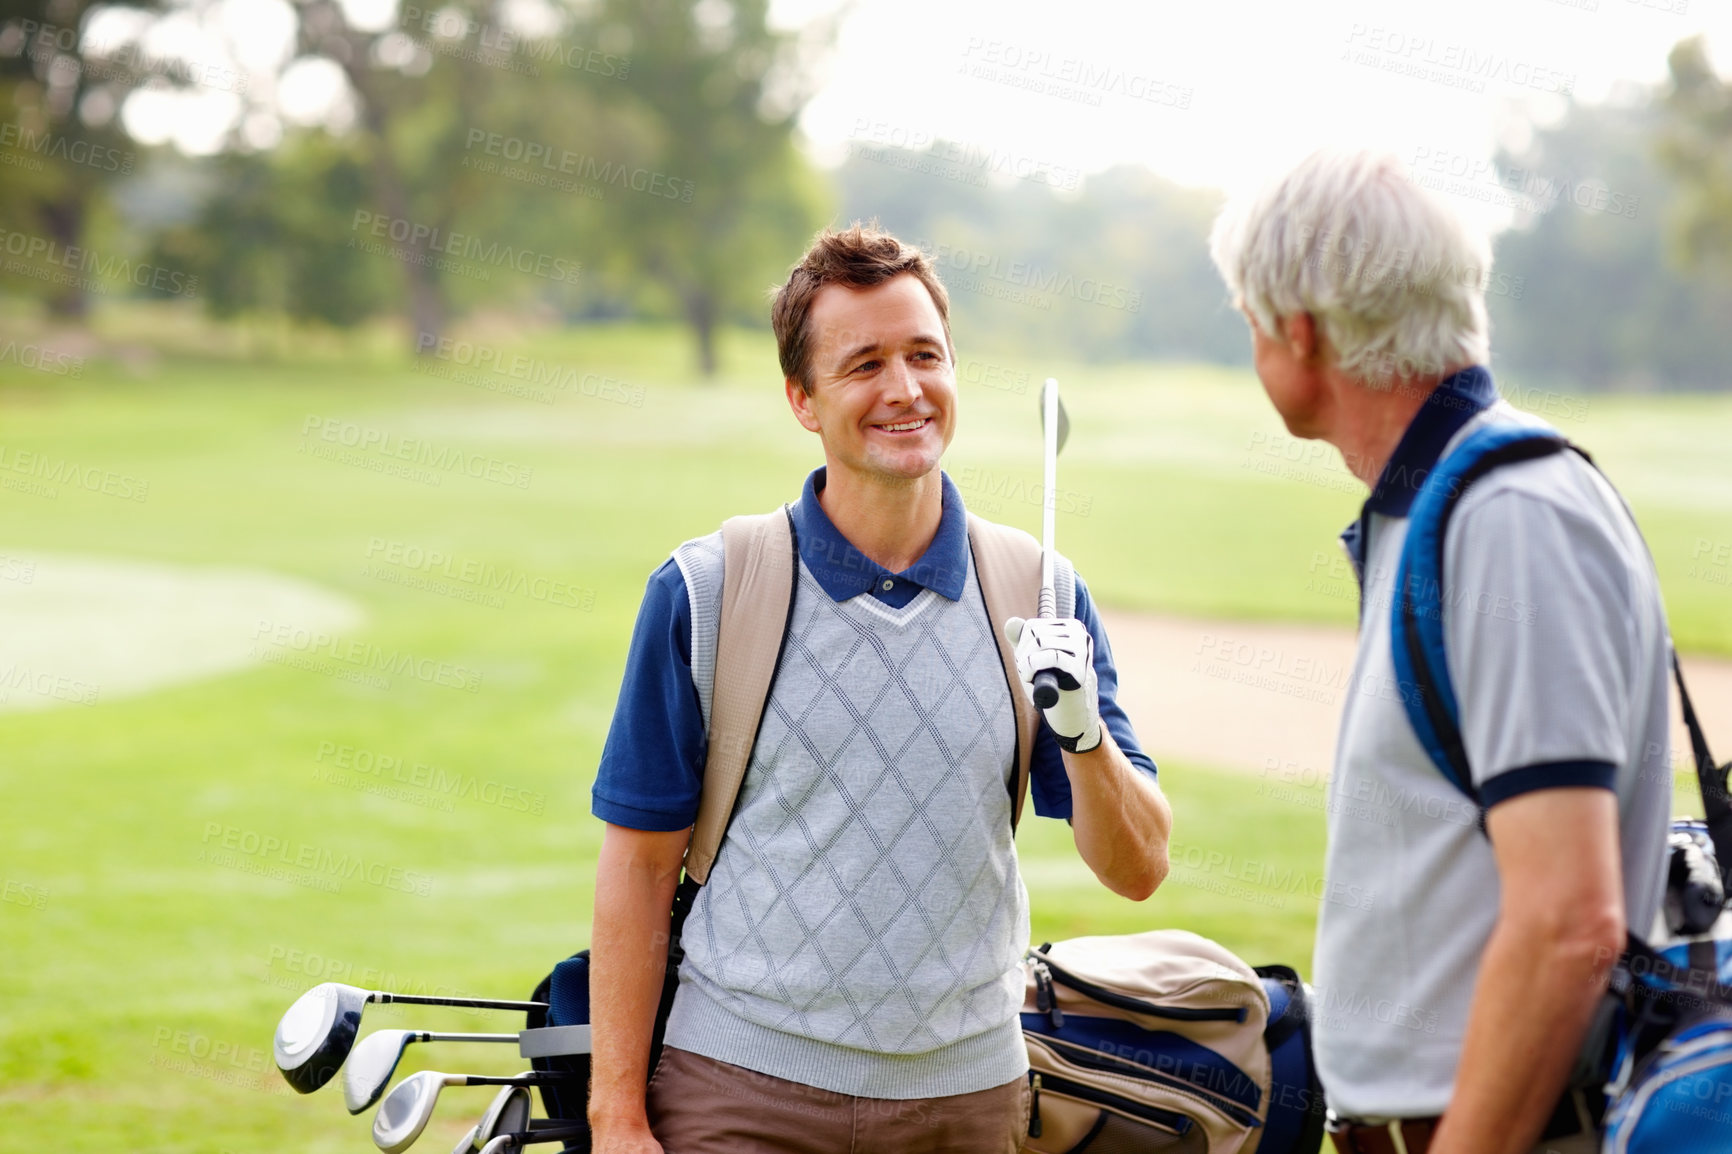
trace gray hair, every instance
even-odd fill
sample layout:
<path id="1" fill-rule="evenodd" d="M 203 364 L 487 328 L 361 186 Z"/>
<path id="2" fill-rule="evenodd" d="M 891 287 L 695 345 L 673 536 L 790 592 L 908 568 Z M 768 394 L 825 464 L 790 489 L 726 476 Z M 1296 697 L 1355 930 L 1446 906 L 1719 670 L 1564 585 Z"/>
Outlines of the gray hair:
<path id="1" fill-rule="evenodd" d="M 1279 338 L 1283 318 L 1302 312 L 1311 314 L 1335 352 L 1339 369 L 1370 384 L 1386 384 L 1391 377 L 1434 375 L 1451 366 L 1487 362 L 1489 351 L 1484 295 L 1491 268 L 1490 240 L 1414 181 L 1400 160 L 1389 153 L 1327 149 L 1313 153 L 1281 178 L 1253 194 L 1230 202 L 1217 218 L 1210 239 L 1211 254 L 1238 307 L 1246 311 L 1265 334 Z"/>

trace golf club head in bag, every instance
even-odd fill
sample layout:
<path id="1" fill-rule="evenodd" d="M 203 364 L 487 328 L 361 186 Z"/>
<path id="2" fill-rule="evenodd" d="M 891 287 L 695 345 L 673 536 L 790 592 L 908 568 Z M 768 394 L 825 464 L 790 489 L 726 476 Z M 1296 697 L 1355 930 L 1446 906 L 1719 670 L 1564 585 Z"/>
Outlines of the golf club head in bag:
<path id="1" fill-rule="evenodd" d="M 544 1081 L 546 1077 L 532 1071 L 508 1077 L 454 1074 L 425 1070 L 410 1075 L 390 1091 L 380 1103 L 372 1125 L 372 1136 L 376 1146 L 387 1154 L 400 1154 L 416 1141 L 432 1117 L 441 1091 L 444 1087 L 485 1085 L 523 1087 Z"/>
<path id="2" fill-rule="evenodd" d="M 351 1114 L 358 1114 L 378 1100 L 396 1069 L 407 1046 L 417 1042 L 469 1042 L 517 1045 L 519 1034 L 454 1034 L 414 1031 L 402 1029 L 387 1029 L 374 1032 L 355 1044 L 343 1069 L 343 1088 L 346 1107 Z"/>
<path id="3" fill-rule="evenodd" d="M 326 1084 L 343 1065 L 355 1043 L 363 1011 L 368 1003 L 392 1003 L 437 1006 L 453 1006 L 523 1011 L 545 1010 L 541 1003 L 487 999 L 431 997 L 365 990 L 340 983 L 326 982 L 312 988 L 298 998 L 280 1020 L 273 1038 L 273 1057 L 288 1083 L 300 1093 L 312 1093 Z"/>

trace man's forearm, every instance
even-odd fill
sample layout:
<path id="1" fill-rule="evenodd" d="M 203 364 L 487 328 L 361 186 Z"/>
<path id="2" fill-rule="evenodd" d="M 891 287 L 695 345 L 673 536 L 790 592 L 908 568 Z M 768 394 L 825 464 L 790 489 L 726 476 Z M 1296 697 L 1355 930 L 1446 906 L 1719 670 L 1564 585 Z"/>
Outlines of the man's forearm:
<path id="1" fill-rule="evenodd" d="M 1140 901 L 1153 893 L 1168 873 L 1168 840 L 1171 822 L 1170 808 L 1156 784 L 1131 764 L 1103 725 L 1100 745 L 1086 753 L 1064 753 L 1064 763 L 1071 785 L 1073 835 L 1080 854 L 1102 883 L 1119 895 Z"/>
<path id="2" fill-rule="evenodd" d="M 1606 983 L 1608 952 L 1587 926 L 1581 932 L 1557 935 L 1534 923 L 1499 921 L 1483 956 L 1451 1101 L 1430 1151 L 1434 1154 L 1525 1154 L 1537 1141 L 1562 1092 Z"/>
<path id="3" fill-rule="evenodd" d="M 597 1129 L 615 1126 L 631 1129 L 647 1125 L 644 1109 L 650 1042 L 665 975 L 672 899 L 677 885 L 679 856 L 669 857 L 667 847 L 640 834 L 624 836 L 610 827 L 598 862 L 596 896 L 591 943 L 592 1084 L 589 1115 Z"/>

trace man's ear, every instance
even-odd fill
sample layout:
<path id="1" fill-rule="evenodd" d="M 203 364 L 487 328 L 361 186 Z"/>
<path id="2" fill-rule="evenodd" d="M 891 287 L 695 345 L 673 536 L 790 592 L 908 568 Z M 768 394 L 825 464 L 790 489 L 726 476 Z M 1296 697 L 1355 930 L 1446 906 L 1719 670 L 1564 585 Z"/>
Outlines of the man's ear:
<path id="1" fill-rule="evenodd" d="M 821 427 L 811 402 L 811 398 L 798 379 L 791 377 L 784 377 L 785 391 L 789 405 L 799 423 L 810 432 L 819 433 Z"/>
<path id="2" fill-rule="evenodd" d="M 1283 318 L 1284 336 L 1290 351 L 1300 363 L 1310 363 L 1320 357 L 1320 340 L 1314 318 L 1308 312 L 1297 312 Z"/>

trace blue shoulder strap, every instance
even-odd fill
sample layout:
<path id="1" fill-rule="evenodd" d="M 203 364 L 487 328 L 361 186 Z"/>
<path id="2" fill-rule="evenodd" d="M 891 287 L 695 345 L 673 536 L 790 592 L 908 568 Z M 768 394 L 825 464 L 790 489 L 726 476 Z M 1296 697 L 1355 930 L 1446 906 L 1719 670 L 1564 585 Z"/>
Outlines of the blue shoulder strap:
<path id="1" fill-rule="evenodd" d="M 1409 509 L 1407 533 L 1399 561 L 1392 605 L 1391 631 L 1394 665 L 1403 705 L 1416 736 L 1437 768 L 1455 787 L 1478 805 L 1479 797 L 1473 781 L 1459 725 L 1459 710 L 1445 655 L 1444 632 L 1443 548 L 1450 518 L 1465 491 L 1482 476 L 1501 465 L 1550 455 L 1568 447 L 1568 442 L 1556 432 L 1525 426 L 1494 426 L 1474 432 L 1444 458 L 1426 480 Z"/>

